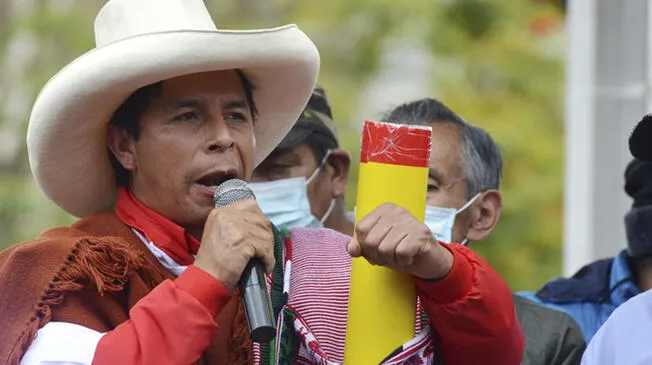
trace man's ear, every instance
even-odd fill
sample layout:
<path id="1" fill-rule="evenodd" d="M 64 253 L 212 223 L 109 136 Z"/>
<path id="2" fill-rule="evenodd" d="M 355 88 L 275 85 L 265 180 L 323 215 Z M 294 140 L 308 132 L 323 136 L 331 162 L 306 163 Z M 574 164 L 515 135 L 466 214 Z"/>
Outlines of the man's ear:
<path id="1" fill-rule="evenodd" d="M 107 146 L 121 166 L 128 171 L 133 172 L 136 168 L 135 158 L 136 152 L 135 150 L 134 139 L 122 128 L 110 125 L 107 134 Z"/>
<path id="2" fill-rule="evenodd" d="M 471 241 L 482 241 L 490 235 L 498 223 L 502 212 L 502 199 L 500 193 L 495 190 L 490 190 L 483 193 L 473 205 L 475 211 L 472 216 L 471 224 L 466 237 Z"/>
<path id="3" fill-rule="evenodd" d="M 328 167 L 329 165 L 329 178 L 331 181 L 333 199 L 344 195 L 347 187 L 350 165 L 351 161 L 348 153 L 341 149 L 337 148 L 332 150 L 327 162 Z"/>

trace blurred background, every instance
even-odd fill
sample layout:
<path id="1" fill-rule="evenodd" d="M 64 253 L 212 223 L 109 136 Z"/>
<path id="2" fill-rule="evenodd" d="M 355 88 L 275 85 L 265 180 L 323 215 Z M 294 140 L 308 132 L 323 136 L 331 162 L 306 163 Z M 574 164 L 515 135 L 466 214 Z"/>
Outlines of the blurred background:
<path id="1" fill-rule="evenodd" d="M 340 0 L 318 1 L 281 0 L 206 0 L 218 27 L 239 29 L 269 27 L 295 22 L 315 41 L 322 55 L 322 67 L 319 82 L 329 94 L 343 147 L 353 156 L 352 179 L 347 197 L 349 208 L 354 205 L 361 125 L 364 119 L 376 119 L 384 111 L 400 103 L 428 96 L 438 98 L 471 123 L 485 128 L 501 145 L 505 160 L 503 185 L 504 211 L 502 219 L 492 239 L 472 246 L 495 267 L 515 290 L 536 289 L 546 280 L 562 274 L 565 169 L 564 126 L 566 92 L 565 73 L 569 46 L 566 1 L 546 0 L 414 0 L 402 2 L 391 0 Z M 49 227 L 70 223 L 74 220 L 47 200 L 31 179 L 24 140 L 30 108 L 40 88 L 57 70 L 93 46 L 93 21 L 104 0 L 0 0 L 0 248 L 30 239 Z M 614 170 L 615 196 L 622 196 L 621 166 Z M 625 242 L 623 237 L 615 246 L 623 247 Z"/>

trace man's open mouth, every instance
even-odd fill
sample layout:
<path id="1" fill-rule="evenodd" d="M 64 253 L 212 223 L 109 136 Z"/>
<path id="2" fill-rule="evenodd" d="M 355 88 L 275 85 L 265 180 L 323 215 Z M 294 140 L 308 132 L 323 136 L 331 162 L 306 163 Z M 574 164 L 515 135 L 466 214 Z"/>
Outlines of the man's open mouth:
<path id="1" fill-rule="evenodd" d="M 196 184 L 208 187 L 214 187 L 218 186 L 224 182 L 231 179 L 237 178 L 237 172 L 234 170 L 222 170 L 220 171 L 214 171 L 207 174 L 195 181 L 195 185 Z"/>

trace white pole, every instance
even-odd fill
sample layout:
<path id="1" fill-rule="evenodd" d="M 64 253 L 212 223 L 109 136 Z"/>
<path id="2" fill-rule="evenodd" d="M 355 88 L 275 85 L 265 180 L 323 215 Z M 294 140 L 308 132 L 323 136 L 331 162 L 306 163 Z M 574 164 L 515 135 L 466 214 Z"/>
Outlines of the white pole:
<path id="1" fill-rule="evenodd" d="M 593 109 L 594 101 L 592 85 L 593 85 L 595 44 L 596 10 L 595 2 L 590 0 L 569 1 L 567 11 L 567 28 L 568 40 L 567 51 L 565 129 L 565 154 L 566 158 L 565 173 L 564 218 L 564 275 L 568 275 L 590 260 L 593 252 L 591 244 L 594 240 L 593 231 L 592 212 L 594 208 L 594 187 L 592 183 L 593 153 Z"/>

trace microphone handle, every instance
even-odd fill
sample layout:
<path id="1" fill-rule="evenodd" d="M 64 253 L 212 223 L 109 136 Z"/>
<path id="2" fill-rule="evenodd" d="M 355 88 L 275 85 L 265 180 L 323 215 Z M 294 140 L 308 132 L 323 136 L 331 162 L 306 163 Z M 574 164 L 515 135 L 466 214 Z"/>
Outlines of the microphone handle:
<path id="1" fill-rule="evenodd" d="M 276 334 L 276 324 L 269 294 L 264 267 L 259 259 L 253 258 L 247 265 L 244 270 L 239 283 L 240 290 L 244 304 L 247 321 L 252 341 L 259 343 L 266 343 L 272 340 Z"/>

